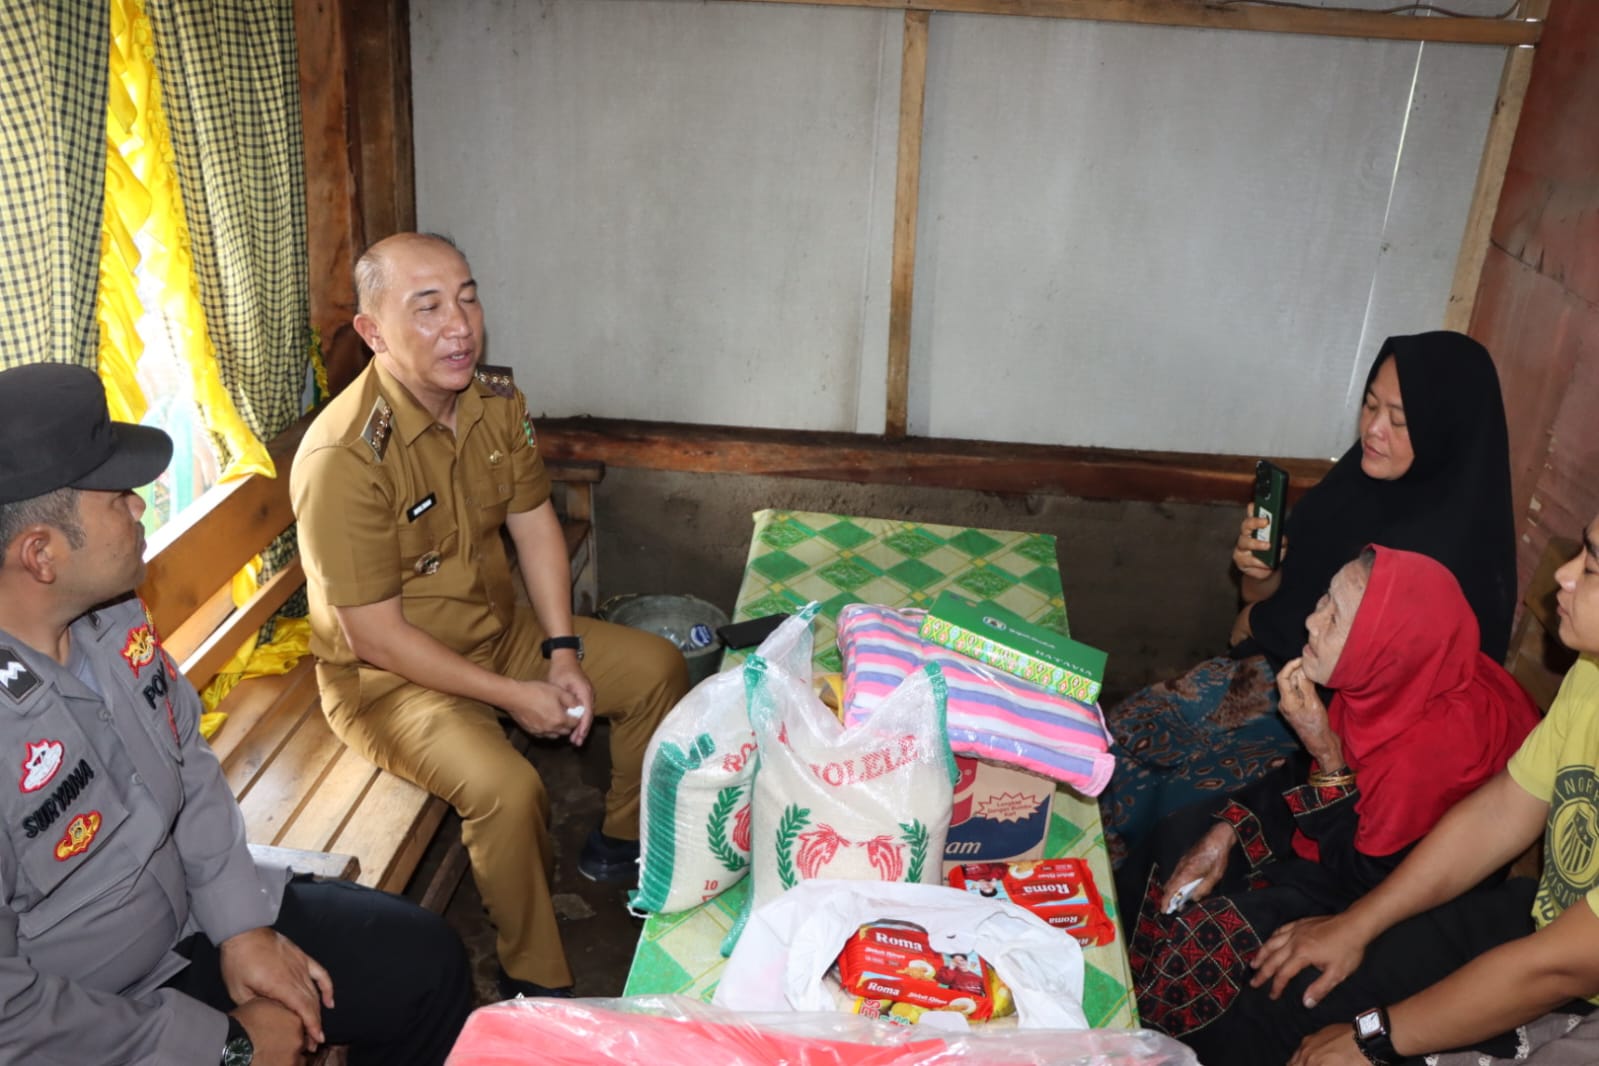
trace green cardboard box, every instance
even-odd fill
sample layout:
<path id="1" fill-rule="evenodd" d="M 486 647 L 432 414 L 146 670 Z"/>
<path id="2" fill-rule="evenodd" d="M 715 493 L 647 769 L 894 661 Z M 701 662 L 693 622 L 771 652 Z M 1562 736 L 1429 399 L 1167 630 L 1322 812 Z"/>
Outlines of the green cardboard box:
<path id="1" fill-rule="evenodd" d="M 921 638 L 959 652 L 1045 689 L 1090 704 L 1096 703 L 1102 684 L 1108 654 L 1022 618 L 992 603 L 975 605 L 946 590 L 941 593 L 919 628 Z"/>

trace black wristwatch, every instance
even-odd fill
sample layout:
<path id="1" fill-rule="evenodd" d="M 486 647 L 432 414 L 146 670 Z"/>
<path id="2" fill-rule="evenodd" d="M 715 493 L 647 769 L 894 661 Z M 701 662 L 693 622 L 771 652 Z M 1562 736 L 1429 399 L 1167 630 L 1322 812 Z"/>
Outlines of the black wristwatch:
<path id="1" fill-rule="evenodd" d="M 559 650 L 574 650 L 579 661 L 583 660 L 584 654 L 583 639 L 579 636 L 572 636 L 552 637 L 543 641 L 540 646 L 541 653 L 545 659 L 551 658 L 554 651 Z"/>
<path id="2" fill-rule="evenodd" d="M 228 1015 L 228 1035 L 220 1059 L 220 1066 L 249 1066 L 253 1061 L 253 1044 L 246 1030 L 240 1021 L 235 1017 Z"/>
<path id="3" fill-rule="evenodd" d="M 1373 1066 L 1387 1066 L 1398 1061 L 1399 1057 L 1393 1046 L 1387 1011 L 1380 1006 L 1359 1013 L 1353 1021 L 1355 1043 L 1357 1048 Z"/>

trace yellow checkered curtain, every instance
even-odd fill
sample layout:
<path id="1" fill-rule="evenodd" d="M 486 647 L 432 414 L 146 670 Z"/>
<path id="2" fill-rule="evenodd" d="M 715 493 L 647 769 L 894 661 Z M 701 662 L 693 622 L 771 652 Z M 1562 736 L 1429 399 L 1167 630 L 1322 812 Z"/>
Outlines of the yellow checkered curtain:
<path id="1" fill-rule="evenodd" d="M 144 0 L 153 30 L 156 56 L 202 302 L 223 381 L 243 419 L 261 440 L 270 440 L 300 415 L 310 343 L 305 191 L 297 59 L 292 0 Z"/>
<path id="2" fill-rule="evenodd" d="M 0 23 L 0 277 L 9 296 L 0 301 L 0 368 L 48 359 L 94 367 L 98 341 L 95 308 L 105 167 L 106 59 L 109 36 L 106 4 L 41 0 L 2 0 Z"/>

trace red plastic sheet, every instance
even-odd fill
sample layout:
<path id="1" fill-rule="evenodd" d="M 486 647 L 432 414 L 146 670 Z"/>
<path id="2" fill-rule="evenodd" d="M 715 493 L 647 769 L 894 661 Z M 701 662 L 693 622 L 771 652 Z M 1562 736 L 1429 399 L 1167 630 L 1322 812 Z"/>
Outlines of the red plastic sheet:
<path id="1" fill-rule="evenodd" d="M 637 1066 L 1043 1066 L 1197 1066 L 1193 1053 L 1178 1043 L 1149 1031 L 1089 1030 L 1008 1030 L 939 1035 L 846 1014 L 739 1014 L 682 997 L 639 997 L 613 1000 L 520 999 L 480 1009 L 471 1016 L 446 1066 Z"/>

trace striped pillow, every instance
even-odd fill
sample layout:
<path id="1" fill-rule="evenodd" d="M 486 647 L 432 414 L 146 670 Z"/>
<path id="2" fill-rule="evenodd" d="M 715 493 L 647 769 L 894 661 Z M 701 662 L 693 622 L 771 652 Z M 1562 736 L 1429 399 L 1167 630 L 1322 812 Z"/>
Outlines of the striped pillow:
<path id="1" fill-rule="evenodd" d="M 851 604 L 840 610 L 837 641 L 843 658 L 845 719 L 850 725 L 870 713 L 906 676 L 929 661 L 938 663 L 947 683 L 947 717 L 950 746 L 956 753 L 1014 766 L 1070 785 L 1087 796 L 1096 796 L 1107 785 L 1115 764 L 1098 707 L 1056 695 L 948 649 L 921 640 L 918 631 L 924 611 L 896 611 L 882 606 Z"/>

